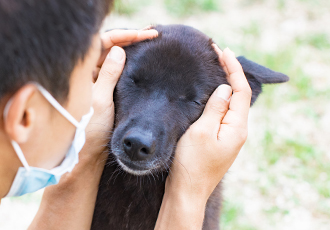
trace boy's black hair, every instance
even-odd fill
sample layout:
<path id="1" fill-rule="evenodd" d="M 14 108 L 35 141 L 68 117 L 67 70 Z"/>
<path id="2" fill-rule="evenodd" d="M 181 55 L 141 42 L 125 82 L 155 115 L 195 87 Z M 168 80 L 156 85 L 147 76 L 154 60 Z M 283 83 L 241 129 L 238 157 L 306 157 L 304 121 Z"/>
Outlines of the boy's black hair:
<path id="1" fill-rule="evenodd" d="M 97 33 L 104 18 L 112 5 L 113 0 L 5 0 L 0 0 L 0 101 L 5 95 L 13 93 L 29 81 L 37 82 L 44 86 L 53 96 L 60 100 L 65 99 L 68 93 L 70 76 L 75 66 L 79 60 L 83 60 L 90 47 L 93 35 Z"/>

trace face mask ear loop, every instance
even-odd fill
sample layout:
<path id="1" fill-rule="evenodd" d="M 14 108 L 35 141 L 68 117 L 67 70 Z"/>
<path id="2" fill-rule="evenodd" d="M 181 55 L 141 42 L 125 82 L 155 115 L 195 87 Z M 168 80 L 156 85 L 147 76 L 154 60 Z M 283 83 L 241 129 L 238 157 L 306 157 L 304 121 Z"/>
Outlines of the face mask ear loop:
<path id="1" fill-rule="evenodd" d="M 56 110 L 57 110 L 76 127 L 78 128 L 79 126 L 79 122 L 68 112 L 63 108 L 49 92 L 40 85 L 36 83 L 32 83 L 37 86 L 38 89 L 42 94 Z"/>
<path id="2" fill-rule="evenodd" d="M 18 142 L 16 142 L 12 140 L 11 142 L 14 149 L 21 162 L 28 172 L 29 170 L 30 172 L 30 167 L 27 162 L 21 149 L 17 143 Z"/>

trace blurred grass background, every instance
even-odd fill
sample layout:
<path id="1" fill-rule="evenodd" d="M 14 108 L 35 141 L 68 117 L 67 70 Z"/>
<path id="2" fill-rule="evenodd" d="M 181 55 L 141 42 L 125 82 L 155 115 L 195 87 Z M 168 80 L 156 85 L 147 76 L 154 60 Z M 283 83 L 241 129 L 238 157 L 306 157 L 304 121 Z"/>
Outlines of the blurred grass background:
<path id="1" fill-rule="evenodd" d="M 230 47 L 238 56 L 242 55 L 271 69 L 285 73 L 291 78 L 287 84 L 263 86 L 263 92 L 250 112 L 248 140 L 236 161 L 224 179 L 224 204 L 221 219 L 221 230 L 254 230 L 277 229 L 322 230 L 330 229 L 330 58 L 330 1 L 326 0 L 193 0 L 123 0 L 116 2 L 114 11 L 105 21 L 103 30 L 111 28 L 142 28 L 150 24 L 166 24 L 179 23 L 193 26 L 210 36 L 221 48 Z M 31 221 L 39 204 L 42 192 L 19 198 L 4 199 L 0 208 L 0 229 L 24 229 Z M 20 220 L 21 224 L 14 228 L 17 224 L 14 220 Z"/>

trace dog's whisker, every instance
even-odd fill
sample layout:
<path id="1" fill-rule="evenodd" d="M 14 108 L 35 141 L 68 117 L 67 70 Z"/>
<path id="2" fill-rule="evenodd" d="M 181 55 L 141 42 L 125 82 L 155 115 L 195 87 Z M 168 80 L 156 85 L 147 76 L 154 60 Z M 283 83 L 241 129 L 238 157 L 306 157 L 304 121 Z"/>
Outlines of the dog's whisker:
<path id="1" fill-rule="evenodd" d="M 120 168 L 116 168 L 114 172 L 112 173 L 110 178 L 108 179 L 107 184 L 108 186 L 113 177 L 117 172 L 119 169 L 120 171 Z"/>

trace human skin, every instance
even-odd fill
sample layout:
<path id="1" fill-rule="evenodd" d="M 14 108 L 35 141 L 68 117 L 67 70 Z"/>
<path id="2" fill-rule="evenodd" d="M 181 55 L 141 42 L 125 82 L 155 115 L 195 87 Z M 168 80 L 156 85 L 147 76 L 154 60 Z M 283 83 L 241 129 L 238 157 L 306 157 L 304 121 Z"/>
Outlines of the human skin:
<path id="1" fill-rule="evenodd" d="M 114 88 L 124 67 L 125 57 L 124 50 L 115 45 L 128 45 L 132 43 L 157 36 L 155 31 L 149 30 L 145 31 L 112 31 L 102 36 L 104 51 L 98 61 L 100 47 L 97 43 L 97 37 L 94 38 L 93 47 L 85 60 L 77 70 L 75 79 L 74 71 L 70 81 L 70 91 L 68 100 L 63 105 L 77 120 L 88 111 L 91 102 L 95 110 L 95 114 L 86 130 L 87 140 L 83 149 L 80 153 L 80 160 L 72 172 L 64 175 L 58 185 L 51 186 L 46 189 L 37 215 L 29 229 L 90 229 L 91 223 L 99 182 L 107 155 L 105 149 L 113 124 L 114 110 L 112 97 Z M 194 154 L 194 161 L 185 156 L 193 150 L 184 148 L 176 153 L 177 164 L 175 160 L 172 169 L 173 175 L 167 180 L 166 189 L 162 206 L 157 223 L 156 228 L 173 229 L 179 229 L 183 226 L 187 229 L 198 228 L 199 224 L 203 222 L 204 210 L 207 198 L 232 163 L 238 153 L 246 134 L 246 124 L 239 122 L 239 111 L 233 110 L 237 112 L 227 118 L 229 128 L 219 132 L 228 135 L 233 132 L 242 136 L 242 141 L 238 143 L 232 142 L 233 150 L 224 153 L 220 152 L 218 158 L 214 158 L 213 151 L 201 160 L 199 154 Z M 72 140 L 75 129 L 49 105 L 32 85 L 28 86 L 19 95 L 18 102 L 27 95 L 31 98 L 35 97 L 37 104 L 32 101 L 25 102 L 25 111 L 35 111 L 28 118 L 32 117 L 27 124 L 35 124 L 38 129 L 30 133 L 25 131 L 27 139 L 20 136 L 20 132 L 14 130 L 15 125 L 8 126 L 6 120 L 0 127 L 0 133 L 5 141 L 0 142 L 0 147 L 5 146 L 8 151 L 5 158 L 6 164 L 11 166 L 12 177 L 0 189 L 0 197 L 4 196 L 8 191 L 17 169 L 21 165 L 9 143 L 9 137 L 18 141 L 27 157 L 30 165 L 47 168 L 52 168 L 59 164 L 64 155 L 58 157 L 59 146 L 54 146 L 61 142 L 56 142 L 66 130 L 71 136 L 65 138 Z M 201 118 L 187 132 L 179 141 L 185 146 L 192 144 L 201 137 L 209 137 L 213 135 L 214 131 L 203 129 L 204 125 L 209 122 L 212 127 L 217 126 L 219 131 L 221 121 L 228 108 L 229 102 L 219 97 L 212 96 L 209 101 Z M 53 130 L 60 133 L 49 141 L 47 148 L 40 148 L 37 152 L 43 154 L 54 147 L 53 154 L 48 155 L 53 159 L 45 158 L 40 162 L 38 157 L 29 157 L 32 147 L 27 146 L 32 137 L 28 136 L 46 130 Z M 97 62 L 100 69 L 99 75 L 93 78 L 94 84 L 91 83 L 91 76 L 86 76 L 86 85 L 77 85 L 76 90 L 71 88 L 76 81 L 81 81 L 83 73 L 99 72 L 95 67 Z M 185 177 L 181 164 L 188 166 L 198 162 L 200 167 L 193 167 Z M 233 56 L 224 55 L 224 59 L 229 61 L 224 66 L 230 69 L 231 63 L 236 60 Z M 49 115 L 46 113 L 44 120 L 32 119 L 35 114 L 48 111 Z M 0 166 L 0 175 L 1 181 L 8 169 L 4 164 Z M 226 87 L 221 90 L 224 97 L 231 94 L 231 89 Z M 246 99 L 241 103 L 246 103 L 250 99 L 248 89 L 244 88 Z M 232 86 L 235 94 L 240 95 L 242 88 Z M 215 146 L 213 138 L 211 143 L 206 139 L 206 146 Z M 228 81 L 233 84 L 245 81 L 241 78 L 237 78 L 241 80 Z M 185 182 L 187 175 L 193 179 L 191 184 Z M 82 66 L 88 65 L 92 66 L 88 70 L 82 71 Z M 83 90 L 89 83 L 91 87 L 90 91 Z M 6 101 L 1 101 L 1 112 Z M 105 59 L 106 53 L 111 48 L 110 54 Z M 20 123 L 22 117 L 12 124 Z M 34 110 L 26 105 L 35 105 Z M 66 146 L 70 146 L 71 141 L 66 141 Z M 198 175 L 201 171 L 205 172 L 202 177 Z M 16 114 L 14 110 L 17 106 L 12 108 L 12 114 Z M 80 97 L 82 95 L 86 96 L 84 101 Z M 214 170 L 204 170 L 204 168 L 211 168 Z M 222 156 L 226 156 L 224 160 L 220 160 Z M 8 132 L 12 126 L 13 132 Z M 58 123 L 61 119 L 63 124 Z M 44 126 L 37 124 L 41 122 Z M 117 60 L 114 58 L 116 53 Z M 82 100 L 84 104 L 80 104 Z M 220 145 L 216 149 L 220 149 Z M 196 148 L 196 152 L 200 150 Z"/>

